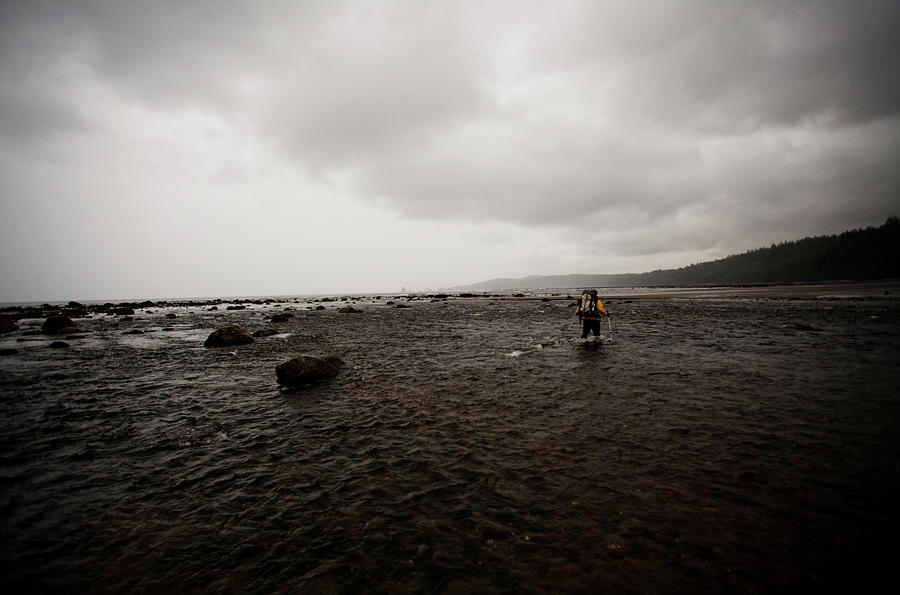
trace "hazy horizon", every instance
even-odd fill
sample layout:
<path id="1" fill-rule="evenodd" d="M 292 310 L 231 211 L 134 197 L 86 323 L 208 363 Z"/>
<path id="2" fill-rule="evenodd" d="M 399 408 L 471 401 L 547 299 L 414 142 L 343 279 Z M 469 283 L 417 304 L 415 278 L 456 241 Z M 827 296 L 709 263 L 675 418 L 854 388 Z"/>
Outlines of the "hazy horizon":
<path id="1" fill-rule="evenodd" d="M 897 211 L 900 182 L 900 3 L 890 0 L 723 3 L 712 0 L 609 2 L 512 2 L 314 1 L 127 3 L 0 0 L 0 303 L 221 297 L 394 293 L 460 286 L 487 280 L 596 270 L 601 274 L 637 273 L 688 266 L 784 241 L 880 225 Z"/>

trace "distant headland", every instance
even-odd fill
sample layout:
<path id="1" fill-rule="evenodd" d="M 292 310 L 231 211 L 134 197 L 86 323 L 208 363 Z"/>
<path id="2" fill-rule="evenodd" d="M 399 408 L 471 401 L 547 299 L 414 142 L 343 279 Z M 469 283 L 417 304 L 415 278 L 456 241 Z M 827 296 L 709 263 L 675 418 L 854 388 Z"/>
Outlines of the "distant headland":
<path id="1" fill-rule="evenodd" d="M 451 288 L 456 291 L 498 291 L 516 289 L 568 288 L 585 287 L 675 287 L 734 286 L 855 281 L 900 278 L 900 220 L 893 215 L 882 226 L 847 231 L 838 235 L 812 237 L 780 243 L 713 261 L 695 264 L 680 268 L 628 274 L 580 274 L 499 278 Z"/>

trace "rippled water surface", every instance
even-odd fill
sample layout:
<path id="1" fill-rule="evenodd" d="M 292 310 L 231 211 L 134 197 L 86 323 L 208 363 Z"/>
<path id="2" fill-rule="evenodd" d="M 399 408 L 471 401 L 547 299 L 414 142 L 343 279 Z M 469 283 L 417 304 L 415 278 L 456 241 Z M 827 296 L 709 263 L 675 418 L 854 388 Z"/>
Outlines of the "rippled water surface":
<path id="1" fill-rule="evenodd" d="M 22 331 L 0 337 L 0 345 L 20 352 L 0 359 L 0 506 L 4 587 L 42 591 L 413 592 L 760 592 L 873 587 L 893 565 L 900 479 L 900 404 L 897 387 L 900 358 L 900 301 L 888 299 L 798 300 L 611 300 L 605 343 L 582 343 L 569 301 L 459 299 L 412 302 L 404 309 L 377 302 L 356 304 L 359 314 L 309 310 L 304 302 L 288 304 L 295 317 L 279 325 L 267 321 L 284 303 L 216 313 L 199 307 L 139 311 L 133 322 L 100 315 L 75 321 L 90 334 L 67 340 L 69 349 L 49 349 L 50 338 L 24 334 L 41 320 L 21 321 Z M 300 354 L 339 356 L 347 363 L 336 380 L 297 392 L 280 390 L 275 382 L 274 366 Z M 227 322 L 252 330 L 275 327 L 280 333 L 236 348 L 204 349 L 206 335 Z"/>

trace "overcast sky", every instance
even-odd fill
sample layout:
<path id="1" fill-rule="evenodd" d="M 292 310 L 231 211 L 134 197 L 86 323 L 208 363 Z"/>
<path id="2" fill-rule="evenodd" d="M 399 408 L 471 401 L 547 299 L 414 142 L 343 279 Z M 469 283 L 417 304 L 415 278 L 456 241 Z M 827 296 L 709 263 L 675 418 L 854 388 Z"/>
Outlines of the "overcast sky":
<path id="1" fill-rule="evenodd" d="M 679 267 L 782 241 L 880 224 L 900 209 L 900 1 L 771 0 L 473 1 L 221 1 L 121 2 L 0 0 L 0 302 L 362 292 L 417 290 L 530 274 L 615 273 Z"/>

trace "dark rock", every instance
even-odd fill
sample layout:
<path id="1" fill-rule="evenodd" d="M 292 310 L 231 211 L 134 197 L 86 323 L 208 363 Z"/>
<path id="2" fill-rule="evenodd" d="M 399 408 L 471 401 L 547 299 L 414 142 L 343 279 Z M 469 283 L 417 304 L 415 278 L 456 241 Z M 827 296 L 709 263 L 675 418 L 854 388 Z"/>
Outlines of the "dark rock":
<path id="1" fill-rule="evenodd" d="M 144 334 L 144 331 L 139 329 L 134 329 L 127 331 L 123 334 L 128 335 L 135 335 Z"/>
<path id="2" fill-rule="evenodd" d="M 205 347 L 223 347 L 250 343 L 254 341 L 254 337 L 237 325 L 226 325 L 211 333 L 204 343 Z"/>
<path id="3" fill-rule="evenodd" d="M 17 354 L 20 350 L 13 348 L 2 348 L 4 349 L 0 349 L 0 356 L 9 356 Z"/>
<path id="4" fill-rule="evenodd" d="M 68 334 L 80 331 L 75 324 L 69 317 L 61 315 L 49 317 L 45 320 L 41 328 L 41 332 L 45 334 Z"/>
<path id="5" fill-rule="evenodd" d="M 0 317 L 0 334 L 4 334 L 8 333 L 13 332 L 19 329 L 18 325 L 10 319 L 4 317 Z"/>
<path id="6" fill-rule="evenodd" d="M 275 314 L 270 318 L 271 322 L 276 323 L 285 322 L 292 318 L 294 314 L 288 313 L 281 313 L 279 314 Z"/>
<path id="7" fill-rule="evenodd" d="M 351 306 L 344 306 L 337 311 L 340 313 L 360 313 L 361 311 Z"/>
<path id="8" fill-rule="evenodd" d="M 63 312 L 69 315 L 77 317 L 85 317 L 88 313 L 88 308 L 84 305 L 74 301 L 70 301 L 63 309 Z"/>
<path id="9" fill-rule="evenodd" d="M 280 332 L 276 329 L 262 329 L 254 332 L 252 337 L 259 338 L 266 337 L 274 335 Z"/>
<path id="10" fill-rule="evenodd" d="M 325 306 L 320 305 L 316 307 L 315 310 L 324 310 L 326 309 Z"/>
<path id="11" fill-rule="evenodd" d="M 208 311 L 217 311 L 220 309 L 216 306 L 213 306 L 209 308 L 208 307 Z"/>
<path id="12" fill-rule="evenodd" d="M 239 305 L 231 305 L 226 307 L 227 312 L 228 311 L 239 310 L 245 310 L 247 306 Z"/>
<path id="13" fill-rule="evenodd" d="M 69 348 L 70 346 L 69 344 L 63 341 L 54 341 L 47 346 L 50 348 L 58 349 L 61 348 Z"/>
<path id="14" fill-rule="evenodd" d="M 330 379 L 338 374 L 343 361 L 335 357 L 330 357 L 323 359 L 310 356 L 300 356 L 276 366 L 276 377 L 279 384 L 291 388 L 299 388 L 314 383 Z"/>
<path id="15" fill-rule="evenodd" d="M 170 319 L 174 319 L 177 317 L 176 314 L 172 313 L 169 313 L 165 315 L 165 318 Z"/>
<path id="16" fill-rule="evenodd" d="M 135 313 L 134 309 L 129 307 L 119 307 L 111 310 L 110 313 L 116 316 L 125 316 L 134 315 Z"/>
<path id="17" fill-rule="evenodd" d="M 412 307 L 406 304 L 397 304 L 395 307 L 399 309 L 411 308 Z"/>

